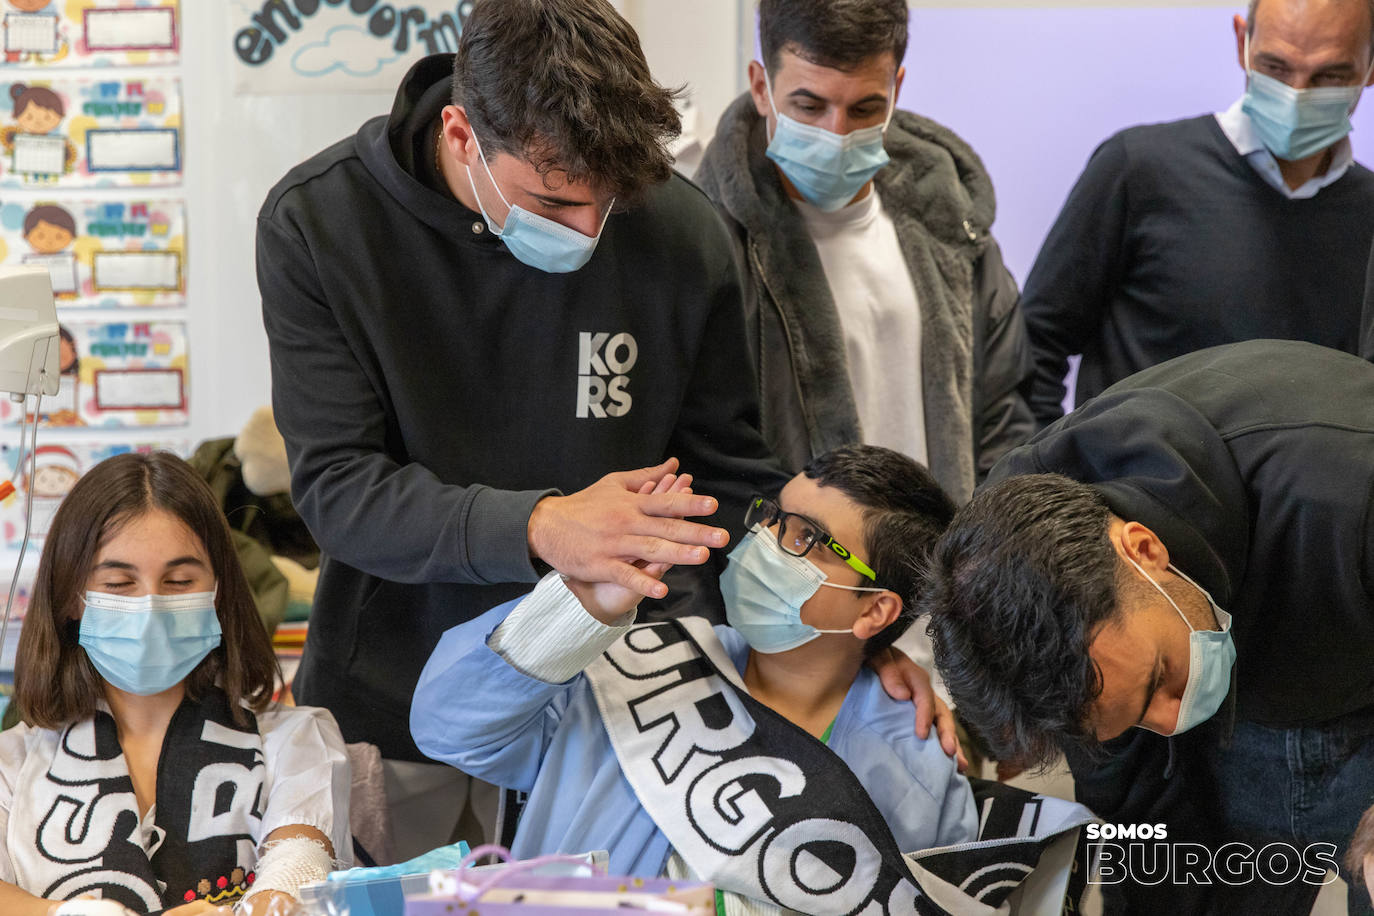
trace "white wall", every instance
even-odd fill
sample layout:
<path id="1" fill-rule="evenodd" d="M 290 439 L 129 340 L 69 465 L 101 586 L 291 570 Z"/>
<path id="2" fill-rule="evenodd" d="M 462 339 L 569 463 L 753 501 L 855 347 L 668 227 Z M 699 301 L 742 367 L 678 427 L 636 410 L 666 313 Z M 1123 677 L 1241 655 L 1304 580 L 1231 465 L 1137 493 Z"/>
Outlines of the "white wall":
<path id="1" fill-rule="evenodd" d="M 356 130 L 363 121 L 390 108 L 391 94 L 280 96 L 234 96 L 231 65 L 232 9 L 220 0 L 183 0 L 183 71 L 186 118 L 186 174 L 189 256 L 188 296 L 191 343 L 191 425 L 187 433 L 191 441 L 236 433 L 254 408 L 271 400 L 267 345 L 262 326 L 254 266 L 255 218 L 266 193 L 293 165 Z"/>
<path id="2" fill-rule="evenodd" d="M 622 0 L 622 11 L 639 33 L 645 54 L 657 81 L 669 87 L 686 86 L 690 107 L 684 115 L 684 141 L 695 138 L 700 148 L 710 141 L 721 113 L 747 84 L 746 64 L 752 58 L 755 42 L 753 0 L 696 0 L 686 3 L 657 0 Z M 696 164 L 692 150 L 683 150 L 684 170 L 690 173 Z"/>

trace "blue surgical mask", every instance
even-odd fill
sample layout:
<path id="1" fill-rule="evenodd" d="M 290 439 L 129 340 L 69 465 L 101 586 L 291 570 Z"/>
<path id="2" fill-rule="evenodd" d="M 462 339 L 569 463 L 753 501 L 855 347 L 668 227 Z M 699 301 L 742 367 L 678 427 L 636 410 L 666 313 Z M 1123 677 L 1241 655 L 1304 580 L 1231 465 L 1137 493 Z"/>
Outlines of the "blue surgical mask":
<path id="1" fill-rule="evenodd" d="M 102 677 L 115 687 L 140 696 L 164 692 L 182 681 L 221 641 L 221 629 L 215 607 L 215 592 L 129 597 L 88 590 L 79 631 L 79 642 Z"/>
<path id="2" fill-rule="evenodd" d="M 1231 634 L 1231 616 L 1219 608 L 1209 593 L 1185 574 L 1171 565 L 1169 569 L 1194 587 L 1207 599 L 1221 630 L 1195 630 L 1173 598 L 1130 557 L 1125 557 L 1141 575 L 1155 587 L 1176 610 L 1190 629 L 1188 678 L 1180 704 L 1176 725 L 1170 735 L 1178 735 L 1208 720 L 1217 712 L 1229 691 L 1236 653 Z"/>
<path id="3" fill-rule="evenodd" d="M 845 207 L 890 159 L 884 148 L 884 136 L 895 106 L 895 82 L 889 100 L 889 107 L 883 124 L 839 135 L 815 126 L 804 124 L 778 112 L 774 103 L 771 82 L 765 68 L 765 82 L 769 103 L 777 123 L 767 149 L 767 155 L 808 202 L 825 212 L 832 212 Z"/>
<path id="4" fill-rule="evenodd" d="M 510 204 L 497 184 L 474 133 L 480 160 L 494 189 L 509 209 L 503 225 L 498 228 L 485 209 L 472 178 L 471 169 L 467 169 L 469 182 L 488 228 L 499 237 L 513 256 L 524 264 L 549 273 L 564 273 L 576 271 L 588 262 L 595 250 L 614 201 L 608 206 L 596 236 L 588 236 L 556 221 L 530 212 L 517 205 Z"/>
<path id="5" fill-rule="evenodd" d="M 804 558 L 784 553 L 772 532 L 757 526 L 730 552 L 728 566 L 720 576 L 720 586 L 729 625 L 741 634 L 754 650 L 766 654 L 784 652 L 808 643 L 822 634 L 851 633 L 852 629 L 819 629 L 801 621 L 801 606 L 823 586 L 861 592 L 882 592 L 881 588 L 836 585 L 826 581 L 826 573 Z"/>
<path id="6" fill-rule="evenodd" d="M 1352 129 L 1350 117 L 1374 68 L 1374 62 L 1359 84 L 1353 86 L 1295 89 L 1279 80 L 1249 68 L 1249 39 L 1247 35 L 1246 52 L 1248 83 L 1243 105 L 1264 145 L 1276 158 L 1290 161 L 1304 159 L 1330 147 L 1346 136 Z"/>

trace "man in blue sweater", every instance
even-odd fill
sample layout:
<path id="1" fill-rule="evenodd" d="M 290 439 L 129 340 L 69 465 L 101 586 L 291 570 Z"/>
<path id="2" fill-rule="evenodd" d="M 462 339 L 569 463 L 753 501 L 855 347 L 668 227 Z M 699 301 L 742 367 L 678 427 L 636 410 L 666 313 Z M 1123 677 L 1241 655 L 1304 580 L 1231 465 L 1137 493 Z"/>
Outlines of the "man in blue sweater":
<path id="1" fill-rule="evenodd" d="M 1048 236 L 1024 287 L 1022 305 L 1036 360 L 1031 406 L 1041 427 L 1061 415 L 1068 356 L 1082 354 L 1074 402 L 1080 404 L 1132 373 L 1193 350 L 1256 337 L 1298 339 L 1357 353 L 1365 266 L 1374 232 L 1374 174 L 1352 160 L 1349 116 L 1374 74 L 1374 0 L 1250 0 L 1248 18 L 1234 18 L 1236 49 L 1248 83 L 1243 97 L 1223 113 L 1164 124 L 1130 128 L 1110 138 L 1094 153 Z"/>

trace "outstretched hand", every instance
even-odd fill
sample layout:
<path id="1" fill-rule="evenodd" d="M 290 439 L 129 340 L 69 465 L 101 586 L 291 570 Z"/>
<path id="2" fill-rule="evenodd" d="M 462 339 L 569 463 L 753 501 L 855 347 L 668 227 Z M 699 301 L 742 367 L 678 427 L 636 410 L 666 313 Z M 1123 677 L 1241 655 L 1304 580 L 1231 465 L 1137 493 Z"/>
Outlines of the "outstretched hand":
<path id="1" fill-rule="evenodd" d="M 726 546 L 729 535 L 724 529 L 692 522 L 686 518 L 711 515 L 719 508 L 715 498 L 693 494 L 690 490 L 660 489 L 660 483 L 677 471 L 677 460 L 673 457 L 656 467 L 609 474 L 587 488 L 567 496 L 543 498 L 535 507 L 527 526 L 530 552 L 566 577 L 583 582 L 614 584 L 643 597 L 664 598 L 668 588 L 645 569 L 652 565 L 700 565 L 709 558 L 709 548 Z"/>
<path id="2" fill-rule="evenodd" d="M 934 691 L 928 672 L 899 650 L 889 647 L 873 655 L 868 664 L 878 675 L 884 689 L 890 697 L 899 701 L 910 700 L 916 710 L 915 732 L 920 739 L 929 737 L 931 725 L 935 725 L 941 746 L 946 754 L 956 759 L 959 773 L 964 773 L 968 767 L 968 761 L 959 745 L 953 713 Z"/>
<path id="3" fill-rule="evenodd" d="M 591 582 L 565 576 L 564 581 L 590 615 L 609 626 L 637 607 L 643 596 L 641 592 L 613 582 Z M 691 495 L 691 475 L 666 473 L 656 482 L 650 481 L 643 484 L 638 492 L 642 495 L 684 494 Z M 673 564 L 663 563 L 647 563 L 640 559 L 633 564 L 645 575 L 658 581 Z"/>

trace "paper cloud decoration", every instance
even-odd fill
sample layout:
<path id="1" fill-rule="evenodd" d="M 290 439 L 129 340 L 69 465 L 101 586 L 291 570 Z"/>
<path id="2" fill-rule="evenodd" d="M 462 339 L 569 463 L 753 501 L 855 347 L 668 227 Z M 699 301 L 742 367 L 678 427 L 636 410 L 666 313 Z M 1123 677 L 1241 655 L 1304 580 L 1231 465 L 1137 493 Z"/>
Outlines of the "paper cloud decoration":
<path id="1" fill-rule="evenodd" d="M 292 58 L 292 68 L 299 74 L 310 77 L 321 77 L 336 71 L 355 77 L 374 77 L 386 65 L 399 59 L 388 41 L 372 36 L 366 29 L 354 26 L 338 26 L 328 31 L 323 40 L 302 46 Z"/>

